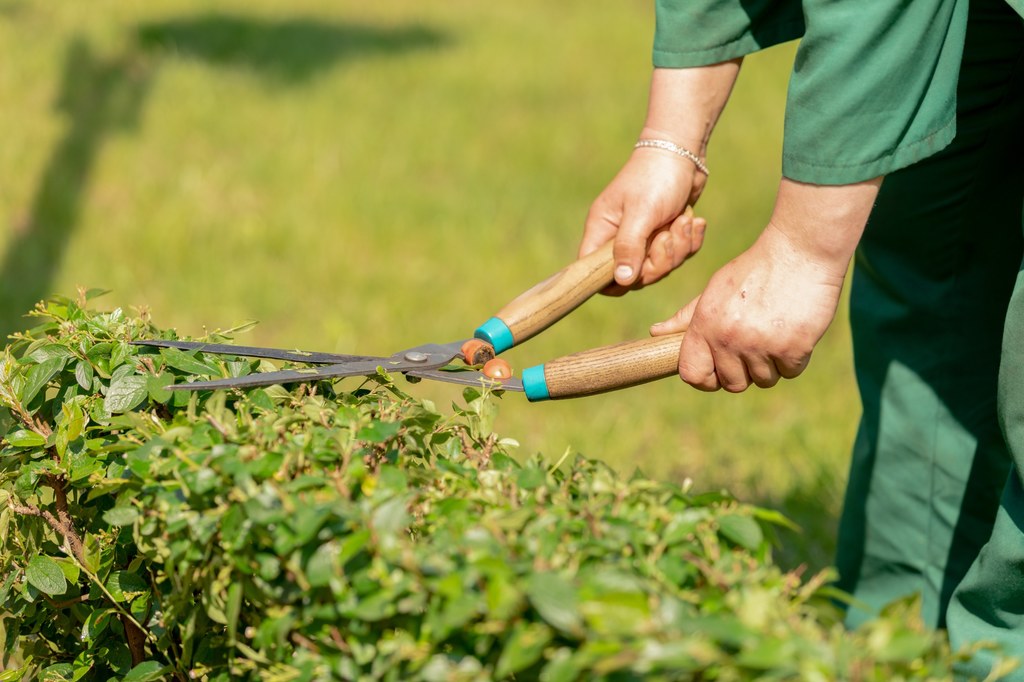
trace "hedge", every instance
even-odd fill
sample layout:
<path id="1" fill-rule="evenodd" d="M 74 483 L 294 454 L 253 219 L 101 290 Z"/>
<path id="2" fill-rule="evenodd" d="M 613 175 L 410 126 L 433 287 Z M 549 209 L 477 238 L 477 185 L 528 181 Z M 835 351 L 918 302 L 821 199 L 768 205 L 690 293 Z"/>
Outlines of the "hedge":
<path id="1" fill-rule="evenodd" d="M 270 362 L 131 345 L 133 339 L 177 337 L 153 325 L 144 313 L 100 312 L 82 291 L 76 298 L 52 298 L 31 312 L 37 327 L 14 337 L 0 359 L 3 449 L 0 453 L 0 592 L 4 649 L 0 679 L 89 680 L 422 680 L 427 682 L 501 680 L 860 680 L 949 679 L 952 663 L 972 652 L 951 653 L 942 634 L 922 627 L 913 601 L 898 603 L 857 631 L 844 631 L 829 572 L 808 576 L 782 570 L 771 562 L 772 546 L 787 520 L 718 492 L 704 493 L 637 475 L 625 479 L 594 459 L 559 461 L 514 456 L 515 443 L 492 432 L 499 396 L 467 388 L 463 403 L 443 412 L 382 371 L 375 377 L 241 391 L 193 392 L 167 390 L 190 377 L 236 376 L 273 367 Z"/>

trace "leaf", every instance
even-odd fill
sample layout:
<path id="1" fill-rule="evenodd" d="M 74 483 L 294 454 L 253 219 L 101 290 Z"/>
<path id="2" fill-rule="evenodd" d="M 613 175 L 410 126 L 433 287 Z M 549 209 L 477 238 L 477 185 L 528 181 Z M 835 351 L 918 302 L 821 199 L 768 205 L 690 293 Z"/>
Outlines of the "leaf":
<path id="1" fill-rule="evenodd" d="M 47 344 L 33 351 L 29 356 L 38 363 L 42 363 L 54 359 L 66 359 L 73 356 L 73 352 L 65 346 L 58 344 Z"/>
<path id="2" fill-rule="evenodd" d="M 56 563 L 59 565 L 69 583 L 76 584 L 80 576 L 80 569 L 73 559 L 65 557 L 55 559 Z"/>
<path id="3" fill-rule="evenodd" d="M 140 516 L 138 510 L 130 506 L 119 506 L 108 510 L 103 514 L 103 518 L 109 525 L 120 527 L 132 525 Z"/>
<path id="4" fill-rule="evenodd" d="M 113 609 L 98 608 L 90 612 L 83 624 L 82 631 L 80 636 L 82 641 L 90 641 L 95 639 L 108 627 L 110 620 L 110 615 L 117 612 Z"/>
<path id="5" fill-rule="evenodd" d="M 546 480 L 546 470 L 533 466 L 527 466 L 520 471 L 517 477 L 517 482 L 519 487 L 524 490 L 533 490 L 543 485 Z"/>
<path id="6" fill-rule="evenodd" d="M 219 370 L 215 367 L 197 358 L 194 351 L 188 352 L 173 348 L 162 348 L 160 352 L 166 364 L 174 368 L 189 374 L 196 375 L 215 375 L 219 374 Z"/>
<path id="7" fill-rule="evenodd" d="M 92 365 L 87 359 L 82 359 L 77 363 L 75 371 L 76 382 L 85 390 L 88 391 L 92 389 L 92 386 L 94 374 Z"/>
<path id="8" fill-rule="evenodd" d="M 65 427 L 65 434 L 68 441 L 75 441 L 82 433 L 85 426 L 85 415 L 80 405 L 76 402 L 65 402 L 62 409 Z"/>
<path id="9" fill-rule="evenodd" d="M 111 574 L 106 583 L 106 588 L 114 599 L 119 602 L 128 601 L 133 595 L 149 591 L 148 587 L 141 577 L 134 573 L 127 571 L 116 571 Z"/>
<path id="10" fill-rule="evenodd" d="M 10 445 L 17 447 L 39 447 L 44 445 L 46 441 L 41 435 L 33 431 L 22 429 L 9 434 L 5 438 Z"/>
<path id="11" fill-rule="evenodd" d="M 503 648 L 495 668 L 495 677 L 503 679 L 528 667 L 540 660 L 545 647 L 553 638 L 553 634 L 549 628 L 541 623 L 534 623 L 526 624 L 522 621 L 518 621 L 511 635 Z"/>
<path id="12" fill-rule="evenodd" d="M 527 582 L 526 591 L 532 605 L 548 623 L 560 630 L 577 636 L 582 630 L 582 620 L 575 591 L 571 583 L 555 573 L 537 573 L 530 576 Z"/>
<path id="13" fill-rule="evenodd" d="M 377 421 L 359 430 L 356 437 L 360 440 L 372 443 L 382 443 L 392 438 L 397 435 L 402 426 L 401 422 L 387 422 Z"/>
<path id="14" fill-rule="evenodd" d="M 763 532 L 759 524 L 752 518 L 736 514 L 727 514 L 718 518 L 719 529 L 722 535 L 727 539 L 742 547 L 751 551 L 757 551 L 764 539 Z"/>
<path id="15" fill-rule="evenodd" d="M 233 644 L 237 639 L 237 630 L 243 597 L 242 586 L 241 582 L 233 582 L 228 589 L 227 602 L 225 608 L 225 613 L 227 620 L 227 627 L 228 641 Z"/>
<path id="16" fill-rule="evenodd" d="M 104 409 L 111 414 L 117 414 L 129 411 L 141 404 L 148 397 L 147 377 L 138 375 L 129 375 L 113 379 L 104 401 Z"/>
<path id="17" fill-rule="evenodd" d="M 148 682 L 160 679 L 166 670 L 166 667 L 161 663 L 157 661 L 145 661 L 135 666 L 122 678 L 122 682 Z"/>
<path id="18" fill-rule="evenodd" d="M 270 396 L 267 391 L 261 388 L 257 388 L 248 393 L 248 398 L 251 405 L 265 411 L 272 411 L 276 408 L 273 400 Z"/>
<path id="19" fill-rule="evenodd" d="M 52 596 L 62 594 L 67 590 L 67 580 L 59 565 L 52 558 L 42 555 L 37 555 L 31 560 L 26 568 L 26 576 L 29 583 L 45 594 Z"/>
<path id="20" fill-rule="evenodd" d="M 167 388 L 175 383 L 174 375 L 168 372 L 158 375 L 151 375 L 147 377 L 147 389 L 149 397 L 155 402 L 165 404 L 169 401 L 173 394 L 173 392 Z"/>
<path id="21" fill-rule="evenodd" d="M 42 388 L 62 370 L 66 362 L 66 358 L 60 357 L 55 357 L 31 367 L 26 374 L 25 382 L 20 394 L 22 403 L 27 406 L 38 394 Z"/>
<path id="22" fill-rule="evenodd" d="M 98 288 L 89 288 L 85 293 L 85 297 L 87 301 L 100 297 L 107 294 L 112 291 L 108 289 Z"/>
<path id="23" fill-rule="evenodd" d="M 99 569 L 101 557 L 101 548 L 100 543 L 97 537 L 90 533 L 86 533 L 83 543 L 83 564 L 91 573 L 95 574 Z"/>

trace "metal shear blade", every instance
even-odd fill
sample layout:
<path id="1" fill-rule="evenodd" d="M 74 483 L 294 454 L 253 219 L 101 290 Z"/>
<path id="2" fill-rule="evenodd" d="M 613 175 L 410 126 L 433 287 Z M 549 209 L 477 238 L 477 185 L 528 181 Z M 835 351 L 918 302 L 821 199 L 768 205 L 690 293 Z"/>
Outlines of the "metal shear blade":
<path id="1" fill-rule="evenodd" d="M 398 352 L 388 357 L 341 355 L 325 353 L 306 353 L 299 351 L 195 342 L 154 340 L 134 342 L 139 345 L 187 350 L 197 350 L 201 352 L 286 360 L 323 365 L 319 367 L 263 372 L 238 377 L 185 383 L 169 386 L 173 390 L 210 390 L 226 388 L 246 388 L 356 376 L 370 376 L 376 374 L 379 367 L 389 372 L 407 373 L 411 376 L 473 386 L 489 385 L 502 390 L 524 391 L 521 381 L 513 379 L 501 380 L 493 379 L 476 371 L 439 371 L 445 366 L 461 355 L 462 340 L 446 344 L 426 344 Z"/>

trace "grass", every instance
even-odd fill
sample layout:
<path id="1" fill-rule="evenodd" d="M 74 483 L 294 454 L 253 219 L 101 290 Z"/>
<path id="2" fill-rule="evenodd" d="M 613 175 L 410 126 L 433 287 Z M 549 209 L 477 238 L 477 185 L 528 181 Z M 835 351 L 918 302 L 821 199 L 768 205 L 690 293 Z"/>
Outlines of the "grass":
<path id="1" fill-rule="evenodd" d="M 0 102 L 1 222 L 0 325 L 6 333 L 25 324 L 17 316 L 49 292 L 71 292 L 78 285 L 110 287 L 107 305 L 146 305 L 158 323 L 191 334 L 252 319 L 261 323 L 240 342 L 381 355 L 416 343 L 464 337 L 505 302 L 572 259 L 588 205 L 627 157 L 644 115 L 653 15 L 648 2 L 412 2 L 227 0 L 212 5 L 196 0 L 66 3 L 0 0 Z M 803 536 L 787 538 L 784 561 L 827 564 L 857 410 L 844 311 L 803 377 L 766 392 L 701 394 L 674 380 L 579 401 L 531 405 L 518 395 L 504 398 L 498 430 L 521 441 L 523 450 L 557 457 L 567 448 L 657 477 L 694 480 L 696 488 L 727 488 L 745 500 L 784 510 L 807 529 Z M 703 253 L 660 286 L 620 299 L 595 300 L 549 332 L 508 354 L 517 369 L 587 347 L 641 336 L 697 294 L 714 270 L 749 244 L 768 216 L 778 178 L 785 86 L 794 48 L 783 46 L 749 58 L 711 146 L 712 181 L 698 209 L 711 223 Z M 422 383 L 414 391 L 443 403 L 458 398 L 456 389 Z"/>

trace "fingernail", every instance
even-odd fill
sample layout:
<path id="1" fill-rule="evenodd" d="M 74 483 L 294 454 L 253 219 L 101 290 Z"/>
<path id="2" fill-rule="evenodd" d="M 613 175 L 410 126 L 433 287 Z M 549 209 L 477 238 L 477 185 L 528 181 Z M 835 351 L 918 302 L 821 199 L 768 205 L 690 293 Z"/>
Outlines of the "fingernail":
<path id="1" fill-rule="evenodd" d="M 633 273 L 633 269 L 628 265 L 620 265 L 616 267 L 614 274 L 617 281 L 627 281 L 631 280 Z"/>

